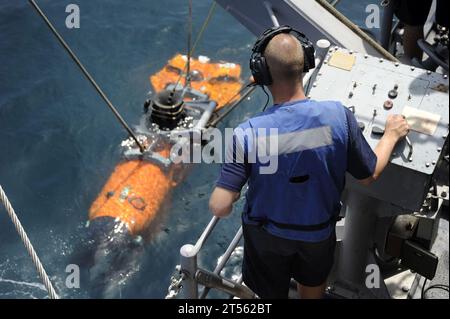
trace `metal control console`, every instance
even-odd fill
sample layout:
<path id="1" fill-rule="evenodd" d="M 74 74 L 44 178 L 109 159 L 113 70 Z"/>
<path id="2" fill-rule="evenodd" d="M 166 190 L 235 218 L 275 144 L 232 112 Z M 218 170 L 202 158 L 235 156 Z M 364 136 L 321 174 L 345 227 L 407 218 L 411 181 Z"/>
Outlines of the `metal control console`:
<path id="1" fill-rule="evenodd" d="M 370 146 L 374 149 L 382 135 L 386 119 L 389 114 L 401 114 L 408 110 L 413 110 L 418 115 L 410 114 L 406 118 L 416 122 L 427 133 L 411 130 L 407 139 L 398 143 L 394 152 L 390 163 L 378 181 L 369 187 L 360 186 L 349 177 L 348 188 L 355 188 L 369 196 L 411 211 L 418 210 L 426 195 L 431 178 L 442 155 L 442 151 L 448 135 L 449 125 L 449 84 L 447 75 L 443 75 L 401 64 L 335 47 L 328 54 L 316 77 L 309 94 L 310 98 L 316 100 L 338 100 L 353 111 Z"/>

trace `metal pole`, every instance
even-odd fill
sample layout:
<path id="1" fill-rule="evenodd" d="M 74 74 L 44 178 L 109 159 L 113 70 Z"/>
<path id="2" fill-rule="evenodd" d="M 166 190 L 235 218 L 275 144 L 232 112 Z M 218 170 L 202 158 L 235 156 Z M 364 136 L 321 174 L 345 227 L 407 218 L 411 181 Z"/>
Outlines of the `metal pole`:
<path id="1" fill-rule="evenodd" d="M 199 268 L 196 274 L 196 278 L 200 284 L 204 285 L 205 287 L 217 289 L 233 296 L 235 296 L 241 299 L 253 299 L 257 298 L 256 294 L 247 287 L 243 285 L 237 283 L 213 273 Z"/>
<path id="2" fill-rule="evenodd" d="M 215 101 L 210 101 L 205 109 L 205 110 L 201 117 L 195 126 L 194 129 L 201 130 L 205 128 L 213 113 L 216 108 L 217 104 Z"/>
<path id="3" fill-rule="evenodd" d="M 209 223 L 200 237 L 194 247 L 193 255 L 194 254 L 198 254 L 198 253 L 216 225 L 220 219 L 218 217 L 214 216 L 210 221 Z"/>
<path id="4" fill-rule="evenodd" d="M 193 245 L 188 244 L 181 247 L 180 251 L 181 257 L 181 271 L 185 276 L 183 283 L 183 292 L 185 299 L 198 299 L 198 287 L 197 282 L 195 277 L 197 270 L 197 251 Z"/>
<path id="5" fill-rule="evenodd" d="M 214 273 L 219 274 L 222 270 L 231 256 L 236 247 L 239 243 L 242 237 L 243 233 L 242 226 L 241 226 L 224 254 L 223 254 L 220 262 L 216 267 L 214 271 Z"/>
<path id="6" fill-rule="evenodd" d="M 138 146 L 141 152 L 145 152 L 145 147 L 141 144 L 134 133 L 102 90 L 75 54 L 43 12 L 34 0 L 29 0 L 29 2 L 34 8 L 44 21 L 59 41 L 60 43 L 69 54 L 74 61 L 89 81 L 94 87 L 118 120 L 127 131 L 130 136 L 132 137 Z"/>
<path id="7" fill-rule="evenodd" d="M 394 62 L 398 62 L 399 60 L 381 46 L 377 41 L 373 39 L 354 23 L 341 13 L 334 7 L 327 2 L 327 0 L 316 0 L 319 4 L 337 19 L 341 22 L 351 30 L 362 39 L 365 41 L 383 56 L 387 59 Z"/>
<path id="8" fill-rule="evenodd" d="M 279 27 L 280 25 L 278 20 L 274 13 L 273 9 L 271 5 L 268 1 L 264 1 L 264 6 L 265 6 L 268 13 L 272 22 L 275 27 Z"/>
<path id="9" fill-rule="evenodd" d="M 344 236 L 339 257 L 338 268 L 338 277 L 348 283 L 355 284 L 355 286 L 365 286 L 365 273 L 368 257 L 368 253 L 371 247 L 371 240 L 375 231 L 374 227 L 376 220 L 376 211 L 379 201 L 351 189 L 348 193 L 348 197 L 345 203 L 346 207 Z"/>
<path id="10" fill-rule="evenodd" d="M 242 238 L 243 232 L 242 226 L 241 226 L 230 244 L 225 252 L 222 256 L 219 264 L 215 268 L 213 273 L 219 275 L 228 261 L 230 257 Z M 205 287 L 200 297 L 200 299 L 204 299 L 206 297 L 210 290 L 210 288 L 206 287 Z"/>
<path id="11" fill-rule="evenodd" d="M 198 286 L 196 277 L 197 269 L 197 255 L 205 242 L 218 222 L 220 218 L 214 216 L 209 223 L 203 232 L 195 245 L 187 244 L 181 247 L 180 251 L 181 259 L 180 263 L 181 271 L 185 276 L 183 283 L 183 293 L 186 299 L 198 299 Z"/>
<path id="12" fill-rule="evenodd" d="M 233 102 L 233 104 L 229 106 L 227 106 L 226 110 L 216 118 L 210 122 L 207 126 L 208 127 L 214 127 L 230 113 L 246 98 L 255 91 L 256 87 L 257 86 L 249 86 L 247 84 L 246 88 L 249 87 L 248 88 L 241 96 L 237 101 Z"/>
<path id="13" fill-rule="evenodd" d="M 314 75 L 321 67 L 328 53 L 329 47 L 330 49 L 331 43 L 326 39 L 321 39 L 316 42 L 315 63 L 315 68 L 310 70 L 306 73 L 303 74 L 303 82 L 305 89 L 305 93 L 308 94 L 311 87 L 311 83 L 310 82 L 313 77 L 313 73 Z"/>
<path id="14" fill-rule="evenodd" d="M 382 24 L 380 32 L 380 43 L 384 49 L 385 49 L 389 51 L 392 29 L 394 10 L 394 1 L 390 0 L 383 0 L 381 4 L 383 8 Z"/>

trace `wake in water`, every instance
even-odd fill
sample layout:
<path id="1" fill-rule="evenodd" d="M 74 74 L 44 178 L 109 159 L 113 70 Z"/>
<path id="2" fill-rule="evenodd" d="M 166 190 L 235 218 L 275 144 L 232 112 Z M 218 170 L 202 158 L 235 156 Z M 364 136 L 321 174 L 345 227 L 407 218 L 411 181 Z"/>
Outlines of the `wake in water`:
<path id="1" fill-rule="evenodd" d="M 45 287 L 42 283 L 38 282 L 11 279 L 10 278 L 18 276 L 14 272 L 15 269 L 17 269 L 17 264 L 7 258 L 6 262 L 0 263 L 0 298 L 21 298 L 42 299 L 47 297 L 47 291 Z"/>
<path id="2" fill-rule="evenodd" d="M 139 272 L 144 246 L 142 243 L 129 235 L 123 223 L 109 218 L 100 218 L 91 223 L 84 231 L 82 244 L 75 250 L 75 254 L 71 257 L 72 262 L 80 267 L 81 277 L 81 286 L 87 287 L 88 293 L 91 298 L 121 298 L 122 294 L 122 290 L 135 273 Z"/>
<path id="3" fill-rule="evenodd" d="M 0 294 L 0 298 L 23 298 L 40 299 L 45 298 L 45 295 L 47 295 L 47 291 L 44 285 L 36 282 L 29 282 L 17 281 L 9 279 L 0 278 L 0 288 L 4 283 L 6 288 L 1 288 L 2 291 L 8 291 L 8 292 Z"/>

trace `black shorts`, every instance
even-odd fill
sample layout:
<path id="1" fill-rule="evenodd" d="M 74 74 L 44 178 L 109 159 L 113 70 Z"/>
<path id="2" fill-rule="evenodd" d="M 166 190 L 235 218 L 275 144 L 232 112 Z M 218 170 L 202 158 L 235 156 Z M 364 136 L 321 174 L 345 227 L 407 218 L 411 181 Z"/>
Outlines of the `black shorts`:
<path id="1" fill-rule="evenodd" d="M 429 15 L 432 3 L 432 0 L 422 0 L 418 1 L 406 0 L 395 0 L 395 14 L 402 23 L 413 26 L 423 26 L 425 23 Z M 436 17 L 436 23 L 446 27 L 448 27 L 448 0 L 437 0 Z"/>
<path id="2" fill-rule="evenodd" d="M 244 283 L 256 293 L 259 297 L 267 299 L 286 299 L 288 295 L 291 278 L 293 278 L 300 284 L 310 287 L 314 287 L 319 286 L 325 283 L 333 265 L 336 240 L 335 232 L 325 241 L 314 243 L 284 239 L 270 234 L 261 227 L 251 225 L 243 224 L 244 246 L 244 258 L 242 270 L 243 278 Z"/>

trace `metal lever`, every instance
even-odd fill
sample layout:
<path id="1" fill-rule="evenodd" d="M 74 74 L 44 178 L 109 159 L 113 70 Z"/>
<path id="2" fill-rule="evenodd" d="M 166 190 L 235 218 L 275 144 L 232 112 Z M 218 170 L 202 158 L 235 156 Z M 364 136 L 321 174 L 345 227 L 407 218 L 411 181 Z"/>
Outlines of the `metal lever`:
<path id="1" fill-rule="evenodd" d="M 412 162 L 413 150 L 413 145 L 409 137 L 407 136 L 405 136 L 405 138 L 407 145 L 409 149 L 409 154 L 408 152 L 407 160 L 410 162 Z M 372 134 L 382 136 L 385 132 L 385 130 L 384 129 L 377 126 L 373 126 L 372 129 Z"/>
<path id="2" fill-rule="evenodd" d="M 413 150 L 413 145 L 411 141 L 407 135 L 406 134 L 405 139 L 407 144 L 409 148 L 408 159 L 409 162 L 412 162 Z"/>

